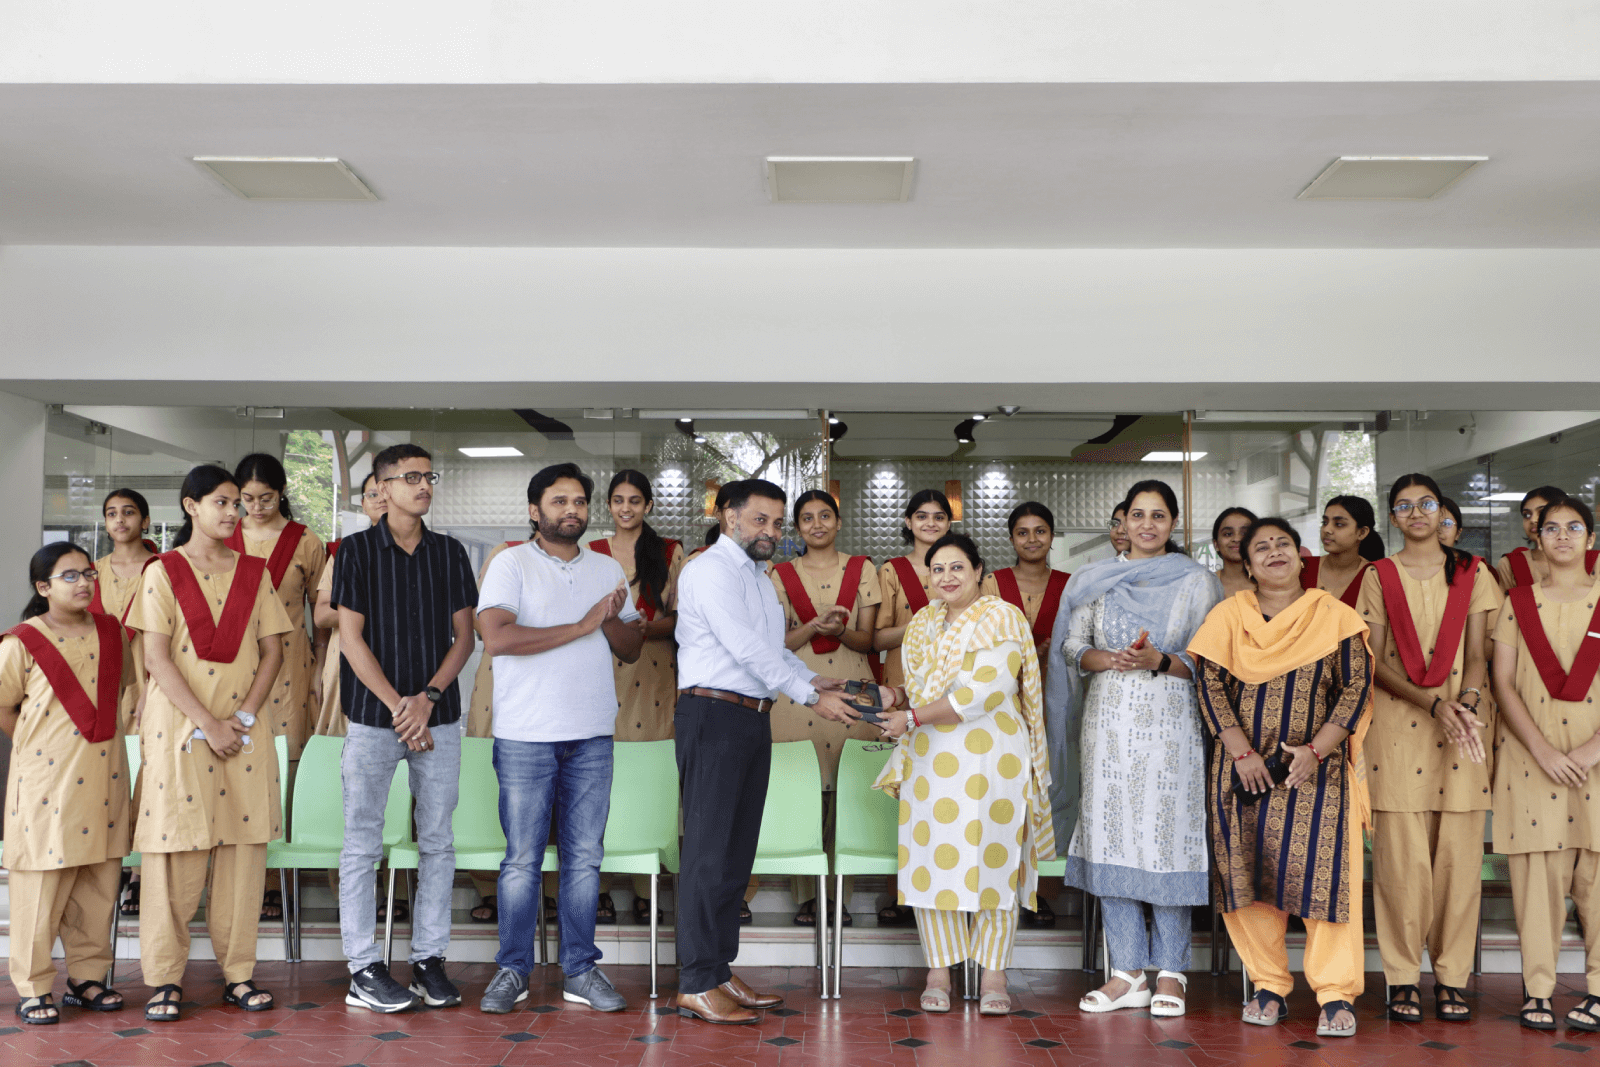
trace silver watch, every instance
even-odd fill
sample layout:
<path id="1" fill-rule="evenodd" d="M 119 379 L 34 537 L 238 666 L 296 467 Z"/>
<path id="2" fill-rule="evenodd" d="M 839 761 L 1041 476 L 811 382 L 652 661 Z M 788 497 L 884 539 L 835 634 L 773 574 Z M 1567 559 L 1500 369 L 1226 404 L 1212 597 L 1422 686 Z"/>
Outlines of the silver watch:
<path id="1" fill-rule="evenodd" d="M 819 703 L 821 694 L 819 690 L 813 689 L 804 702 L 804 706 L 811 707 Z"/>

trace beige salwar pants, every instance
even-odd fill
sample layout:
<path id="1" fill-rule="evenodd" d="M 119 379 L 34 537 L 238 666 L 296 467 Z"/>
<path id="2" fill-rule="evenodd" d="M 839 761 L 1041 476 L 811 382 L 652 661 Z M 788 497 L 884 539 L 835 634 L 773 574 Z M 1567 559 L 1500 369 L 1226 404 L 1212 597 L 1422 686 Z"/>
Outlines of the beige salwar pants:
<path id="1" fill-rule="evenodd" d="M 1426 945 L 1438 983 L 1455 987 L 1465 987 L 1470 974 L 1479 924 L 1485 812 L 1373 812 L 1373 889 L 1377 939 L 1387 981 L 1390 985 L 1416 984 L 1420 979 L 1422 950 Z"/>
<path id="2" fill-rule="evenodd" d="M 113 859 L 91 864 L 40 871 L 11 870 L 9 874 L 10 918 L 10 978 L 22 999 L 50 994 L 58 974 L 50 954 L 58 933 L 63 945 L 69 980 L 103 982 L 113 959 L 112 926 L 120 883 L 121 861 Z"/>
<path id="3" fill-rule="evenodd" d="M 152 988 L 167 984 L 181 985 L 190 950 L 189 920 L 196 914 L 203 890 L 207 891 L 207 929 L 225 980 L 231 984 L 251 980 L 256 962 L 257 934 L 265 876 L 266 844 L 218 845 L 211 849 L 172 853 L 143 853 L 143 905 L 140 917 L 140 952 L 145 983 Z"/>
<path id="4" fill-rule="evenodd" d="M 1510 878 L 1521 951 L 1524 982 L 1529 997 L 1546 998 L 1554 995 L 1559 947 L 1566 916 L 1566 899 L 1569 895 L 1576 904 L 1585 939 L 1586 979 L 1587 993 L 1600 995 L 1600 853 L 1580 849 L 1509 855 Z"/>

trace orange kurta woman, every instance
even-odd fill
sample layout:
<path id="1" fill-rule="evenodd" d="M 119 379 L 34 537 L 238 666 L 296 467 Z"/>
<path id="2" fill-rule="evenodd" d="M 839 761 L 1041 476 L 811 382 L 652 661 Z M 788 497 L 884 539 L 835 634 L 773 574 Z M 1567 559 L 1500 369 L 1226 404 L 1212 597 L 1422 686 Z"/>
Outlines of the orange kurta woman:
<path id="1" fill-rule="evenodd" d="M 0 729 L 13 741 L 4 808 L 9 835 L 3 860 L 9 869 L 10 977 L 21 999 L 14 1012 L 26 1025 L 55 1024 L 60 1018 L 51 993 L 57 972 L 50 953 L 58 935 L 65 950 L 68 992 L 63 1003 L 93 1011 L 115 1011 L 123 1008 L 123 996 L 103 983 L 113 957 L 111 927 L 122 860 L 129 846 L 128 770 L 119 713 L 120 696 L 133 685 L 132 656 L 124 631 L 113 617 L 88 611 L 97 573 L 83 550 L 61 541 L 38 550 L 30 562 L 31 597 L 22 622 L 0 638 Z"/>
<path id="2" fill-rule="evenodd" d="M 186 518 L 175 547 L 149 566 L 129 620 L 143 634 L 151 687 L 146 699 L 141 738 L 142 764 L 136 800 L 133 848 L 142 853 L 143 882 L 150 891 L 140 919 L 140 951 L 144 981 L 155 990 L 145 1018 L 162 1023 L 180 1018 L 181 982 L 189 956 L 189 925 L 206 890 L 208 931 L 224 979 L 223 1001 L 249 1012 L 273 1008 L 272 994 L 255 986 L 253 976 L 268 842 L 281 834 L 280 779 L 274 744 L 275 724 L 266 711 L 291 625 L 262 558 L 236 553 L 225 544 L 238 523 L 239 492 L 227 470 L 204 465 L 189 472 L 180 495 Z"/>

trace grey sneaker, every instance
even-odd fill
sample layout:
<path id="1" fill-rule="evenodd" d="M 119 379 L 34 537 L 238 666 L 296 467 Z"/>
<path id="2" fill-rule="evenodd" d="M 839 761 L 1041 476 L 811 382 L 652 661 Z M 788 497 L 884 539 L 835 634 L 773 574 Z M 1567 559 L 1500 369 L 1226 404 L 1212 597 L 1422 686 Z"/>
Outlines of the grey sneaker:
<path id="1" fill-rule="evenodd" d="M 563 994 L 564 1000 L 588 1005 L 595 1010 L 603 1012 L 615 1012 L 625 1010 L 627 1006 L 626 1000 L 616 990 L 610 981 L 597 966 L 578 976 L 565 978 Z"/>
<path id="2" fill-rule="evenodd" d="M 516 1004 L 528 998 L 528 978 L 511 969 L 502 967 L 495 973 L 487 987 L 480 1003 L 480 1012 L 495 1014 L 504 1014 L 513 1011 Z"/>

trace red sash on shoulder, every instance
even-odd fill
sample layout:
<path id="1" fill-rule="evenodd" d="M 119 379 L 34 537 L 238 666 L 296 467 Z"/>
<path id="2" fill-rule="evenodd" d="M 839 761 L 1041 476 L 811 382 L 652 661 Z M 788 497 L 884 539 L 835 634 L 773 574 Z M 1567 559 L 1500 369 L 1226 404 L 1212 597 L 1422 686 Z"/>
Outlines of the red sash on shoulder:
<path id="1" fill-rule="evenodd" d="M 342 541 L 342 537 L 326 544 L 325 548 L 327 555 L 330 560 L 334 558 Z"/>
<path id="2" fill-rule="evenodd" d="M 915 613 L 928 605 L 929 599 L 920 579 L 909 559 L 903 556 L 893 558 L 890 562 L 894 568 L 911 609 Z"/>
<path id="3" fill-rule="evenodd" d="M 110 616 L 104 606 L 101 589 L 101 583 L 96 580 L 94 594 L 88 609 L 93 614 L 97 615 Z M 131 639 L 134 631 L 126 626 L 126 620 L 137 597 L 138 592 L 136 588 L 134 596 L 130 598 L 117 621 L 127 630 Z M 141 575 L 158 558 L 157 554 L 147 557 L 141 568 Z M 155 546 L 151 546 L 153 552 Z M 145 544 L 150 545 L 147 540 Z"/>
<path id="4" fill-rule="evenodd" d="M 1506 554 L 1513 577 L 1513 588 L 1531 586 L 1536 583 L 1531 568 L 1529 550 L 1525 547 L 1519 547 Z M 1585 554 L 1585 565 L 1587 573 L 1591 576 L 1595 575 L 1596 565 L 1600 560 L 1600 550 L 1587 550 Z"/>
<path id="5" fill-rule="evenodd" d="M 19 640 L 43 672 L 54 692 L 85 740 L 92 743 L 102 743 L 114 737 L 119 711 L 119 696 L 123 667 L 122 632 L 118 621 L 106 614 L 91 614 L 99 638 L 97 698 L 92 702 L 79 679 L 50 638 L 36 627 L 22 623 L 5 632 Z"/>
<path id="6" fill-rule="evenodd" d="M 1050 639 L 1063 592 L 1070 577 L 1069 573 L 1052 569 L 1040 604 L 1039 611 L 1032 625 L 1032 634 L 1036 644 L 1044 643 Z M 997 588 L 1002 598 L 1025 613 L 1024 599 L 1013 568 L 1004 568 L 994 572 Z"/>
<path id="7" fill-rule="evenodd" d="M 648 622 L 654 620 L 657 614 L 655 608 L 646 602 L 641 590 L 640 594 L 636 599 L 636 607 Z M 602 538 L 589 543 L 589 548 L 593 551 L 608 557 L 613 557 L 608 540 Z M 680 542 L 673 539 L 663 538 L 663 545 L 664 553 L 669 567 L 674 550 L 679 547 Z M 524 542 L 508 542 L 508 544 L 515 545 Z"/>
<path id="8" fill-rule="evenodd" d="M 219 620 L 214 622 L 204 593 L 190 563 L 180 550 L 172 550 L 160 556 L 165 566 L 178 604 L 188 625 L 197 658 L 212 662 L 233 663 L 238 653 L 253 610 L 260 579 L 267 565 L 262 558 L 239 554 L 235 575 Z"/>
<path id="9" fill-rule="evenodd" d="M 1519 585 L 1509 591 L 1508 596 L 1515 608 L 1517 624 L 1544 685 L 1553 700 L 1577 702 L 1586 698 L 1600 665 L 1600 626 L 1600 605 L 1595 611 L 1589 623 L 1588 633 L 1580 642 L 1570 671 L 1563 671 L 1545 632 L 1531 585 Z"/>
<path id="10" fill-rule="evenodd" d="M 1366 570 L 1372 565 L 1369 561 L 1360 567 L 1338 599 L 1350 607 L 1355 609 Z M 1320 574 L 1320 561 L 1322 557 L 1312 556 L 1303 558 L 1303 567 L 1301 579 L 1302 588 L 1308 590 L 1317 588 Z"/>
<path id="11" fill-rule="evenodd" d="M 1398 565 L 1393 558 L 1385 558 L 1372 564 L 1378 572 L 1385 600 L 1389 624 L 1394 633 L 1399 657 L 1409 679 L 1421 688 L 1437 688 L 1449 678 L 1465 629 L 1472 590 L 1480 559 L 1471 555 L 1467 564 L 1458 568 L 1449 590 L 1431 661 L 1426 661 L 1401 580 Z"/>
<path id="12" fill-rule="evenodd" d="M 291 521 L 282 530 L 266 563 L 275 590 L 279 588 L 300 542 L 307 529 L 303 524 Z M 228 547 L 243 556 L 247 555 L 242 521 L 225 543 Z"/>
<path id="13" fill-rule="evenodd" d="M 805 589 L 794 562 L 784 562 L 775 568 L 796 615 L 803 624 L 817 619 L 818 613 Z M 850 556 L 847 562 L 835 604 L 848 612 L 853 610 L 863 568 L 871 560 L 865 556 Z M 828 654 L 842 645 L 838 638 L 819 635 L 812 638 L 809 645 L 816 654 Z"/>

